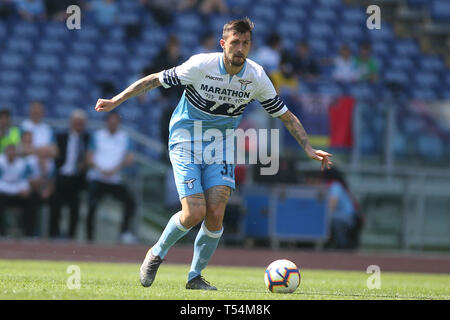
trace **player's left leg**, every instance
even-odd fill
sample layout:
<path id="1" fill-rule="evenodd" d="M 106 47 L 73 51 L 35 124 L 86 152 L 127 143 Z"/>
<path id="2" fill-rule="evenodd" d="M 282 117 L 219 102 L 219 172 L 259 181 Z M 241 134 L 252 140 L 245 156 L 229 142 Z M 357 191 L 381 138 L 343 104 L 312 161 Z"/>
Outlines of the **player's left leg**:
<path id="1" fill-rule="evenodd" d="M 223 231 L 223 219 L 226 206 L 231 191 L 231 187 L 222 185 L 218 185 L 210 188 L 205 191 L 206 209 L 206 215 L 194 243 L 194 253 L 190 271 L 188 277 L 187 289 L 197 289 L 216 290 L 216 288 L 208 284 L 201 276 L 201 272 L 207 265 L 216 249 Z"/>

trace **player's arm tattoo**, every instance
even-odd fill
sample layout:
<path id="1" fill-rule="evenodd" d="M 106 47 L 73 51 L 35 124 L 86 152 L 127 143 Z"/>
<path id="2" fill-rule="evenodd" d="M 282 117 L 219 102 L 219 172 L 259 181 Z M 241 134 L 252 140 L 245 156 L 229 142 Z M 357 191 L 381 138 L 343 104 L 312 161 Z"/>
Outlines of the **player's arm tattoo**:
<path id="1" fill-rule="evenodd" d="M 114 98 L 121 103 L 126 100 L 133 97 L 137 96 L 161 85 L 158 77 L 158 73 L 154 73 L 136 81 Z"/>
<path id="2" fill-rule="evenodd" d="M 280 119 L 291 134 L 303 148 L 304 149 L 311 148 L 306 131 L 299 120 L 292 112 L 288 111 L 279 117 Z"/>

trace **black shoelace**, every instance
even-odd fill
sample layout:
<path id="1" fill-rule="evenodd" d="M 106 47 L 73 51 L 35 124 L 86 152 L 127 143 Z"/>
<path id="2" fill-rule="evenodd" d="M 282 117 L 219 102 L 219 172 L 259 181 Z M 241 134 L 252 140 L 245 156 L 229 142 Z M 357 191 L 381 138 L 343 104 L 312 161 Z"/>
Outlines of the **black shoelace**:
<path id="1" fill-rule="evenodd" d="M 153 267 L 157 267 L 165 260 L 163 259 L 158 258 L 156 259 L 152 259 L 150 262 L 146 271 L 149 272 L 150 272 Z"/>
<path id="2" fill-rule="evenodd" d="M 210 283 L 202 276 L 200 276 L 199 280 L 206 284 L 206 285 L 210 286 Z"/>

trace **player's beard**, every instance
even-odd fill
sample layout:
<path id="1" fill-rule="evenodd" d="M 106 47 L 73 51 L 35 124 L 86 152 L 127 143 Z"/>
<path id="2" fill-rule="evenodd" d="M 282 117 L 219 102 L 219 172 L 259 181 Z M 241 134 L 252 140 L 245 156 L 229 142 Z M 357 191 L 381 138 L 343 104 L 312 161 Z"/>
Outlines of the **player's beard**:
<path id="1" fill-rule="evenodd" d="M 238 56 L 240 57 L 236 57 L 234 54 L 231 59 L 230 58 L 229 60 L 227 56 L 226 58 L 231 65 L 237 67 L 241 66 L 245 63 L 246 57 L 243 55 Z"/>

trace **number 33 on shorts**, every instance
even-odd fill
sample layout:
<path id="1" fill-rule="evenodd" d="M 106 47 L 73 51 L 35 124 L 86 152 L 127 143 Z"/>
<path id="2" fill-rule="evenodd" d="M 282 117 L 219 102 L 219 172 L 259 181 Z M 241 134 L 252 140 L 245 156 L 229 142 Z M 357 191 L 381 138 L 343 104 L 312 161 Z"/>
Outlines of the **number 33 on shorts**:
<path id="1" fill-rule="evenodd" d="M 227 164 L 224 160 L 223 162 L 223 167 L 221 171 L 222 177 L 225 180 L 232 180 L 234 183 L 234 173 L 235 165 L 233 164 Z"/>

